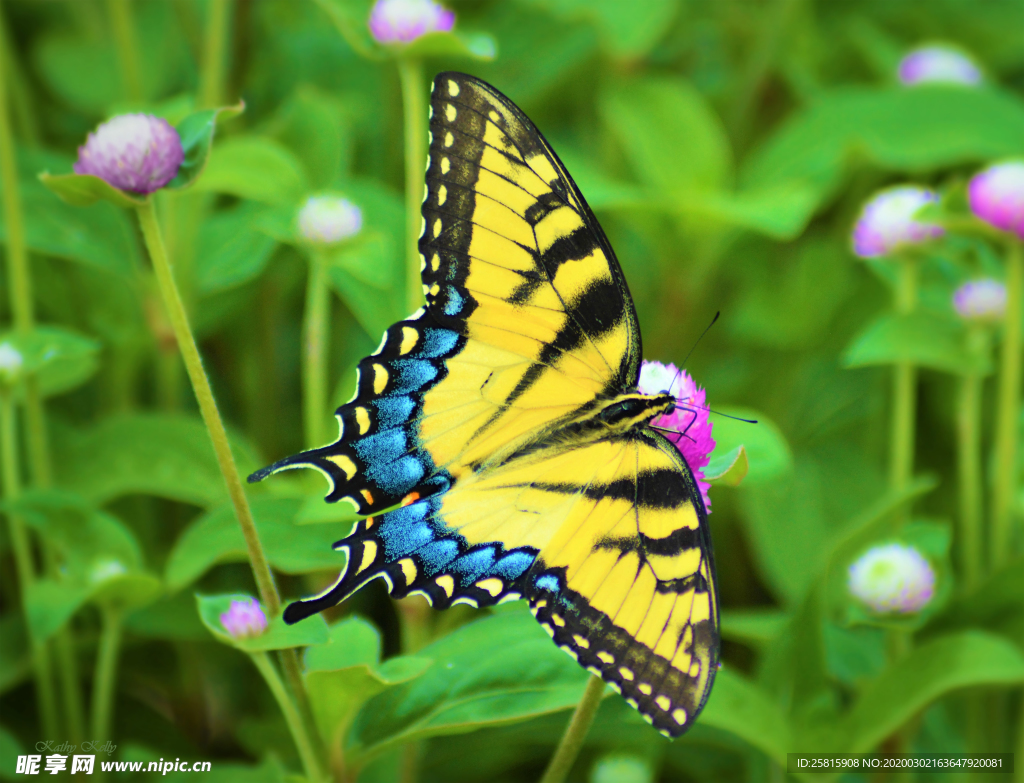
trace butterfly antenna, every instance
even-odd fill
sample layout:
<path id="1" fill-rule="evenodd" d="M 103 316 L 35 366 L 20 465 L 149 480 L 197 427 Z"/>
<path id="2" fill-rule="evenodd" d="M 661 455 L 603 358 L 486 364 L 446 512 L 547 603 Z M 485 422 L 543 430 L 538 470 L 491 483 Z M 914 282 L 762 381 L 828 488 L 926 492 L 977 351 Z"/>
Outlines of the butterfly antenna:
<path id="1" fill-rule="evenodd" d="M 720 315 L 720 311 L 716 311 L 714 317 L 695 342 L 677 369 L 677 372 L 672 381 L 669 387 L 664 393 L 671 394 L 671 388 L 678 382 L 681 377 L 688 360 L 697 346 L 710 329 L 716 322 Z"/>
<path id="2" fill-rule="evenodd" d="M 679 409 L 695 413 L 697 409 L 704 410 L 716 415 L 750 424 L 757 424 L 758 420 L 749 419 L 724 413 L 711 408 L 707 406 L 697 406 L 685 405 L 677 402 L 673 407 L 672 411 Z"/>

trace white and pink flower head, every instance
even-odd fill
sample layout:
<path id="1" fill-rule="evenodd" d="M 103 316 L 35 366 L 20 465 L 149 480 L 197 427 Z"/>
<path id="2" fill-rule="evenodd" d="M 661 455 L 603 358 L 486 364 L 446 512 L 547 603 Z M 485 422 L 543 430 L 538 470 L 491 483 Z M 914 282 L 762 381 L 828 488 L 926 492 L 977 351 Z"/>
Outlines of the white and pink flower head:
<path id="1" fill-rule="evenodd" d="M 672 364 L 665 365 L 659 362 L 645 360 L 642 364 L 638 388 L 641 393 L 649 395 L 670 394 L 678 401 L 676 409 L 652 419 L 651 425 L 661 429 L 663 435 L 675 445 L 693 472 L 698 484 L 706 510 L 710 513 L 711 506 L 708 491 L 711 485 L 704 480 L 702 469 L 708 465 L 716 443 L 712 437 L 712 424 L 705 402 L 705 391 L 699 387 L 688 373 Z"/>
<path id="2" fill-rule="evenodd" d="M 262 635 L 268 627 L 268 622 L 265 614 L 259 602 L 251 597 L 239 600 L 232 600 L 228 610 L 220 615 L 220 620 L 223 627 L 232 638 L 241 639 L 252 638 Z"/>
<path id="3" fill-rule="evenodd" d="M 941 45 L 929 45 L 914 50 L 907 54 L 900 62 L 898 70 L 898 77 L 901 83 L 908 86 L 929 83 L 960 84 L 974 87 L 982 82 L 982 74 L 980 68 L 967 54 L 953 47 Z"/>
<path id="4" fill-rule="evenodd" d="M 866 203 L 856 224 L 853 234 L 853 250 L 856 255 L 863 258 L 871 258 L 883 256 L 902 246 L 918 244 L 944 234 L 944 229 L 939 225 L 914 218 L 916 213 L 927 205 L 938 202 L 938 196 L 932 191 L 920 187 L 907 185 L 888 189 L 879 193 Z"/>
<path id="5" fill-rule="evenodd" d="M 968 197 L 971 210 L 980 219 L 1001 230 L 1015 234 L 1024 241 L 1024 160 L 1011 160 L 990 166 L 973 177 L 969 184 Z"/>
<path id="6" fill-rule="evenodd" d="M 116 116 L 98 126 L 96 130 L 88 135 L 86 143 L 79 148 L 74 170 L 76 174 L 98 176 L 116 189 L 141 194 L 149 194 L 165 186 L 176 176 L 184 158 L 184 151 L 177 131 L 163 119 L 152 115 L 137 113 Z"/>
<path id="7" fill-rule="evenodd" d="M 448 32 L 454 27 L 455 13 L 432 0 L 377 0 L 371 12 L 368 24 L 372 36 L 380 44 L 407 44 L 425 34 L 432 32 Z"/>

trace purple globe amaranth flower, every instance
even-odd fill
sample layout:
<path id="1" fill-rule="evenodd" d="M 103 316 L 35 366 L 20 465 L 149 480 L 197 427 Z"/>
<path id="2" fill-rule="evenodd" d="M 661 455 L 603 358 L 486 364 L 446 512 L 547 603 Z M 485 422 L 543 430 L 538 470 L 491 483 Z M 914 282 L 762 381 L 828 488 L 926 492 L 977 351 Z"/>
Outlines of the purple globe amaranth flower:
<path id="1" fill-rule="evenodd" d="M 711 506 L 708 491 L 711 485 L 705 480 L 701 469 L 708 465 L 715 443 L 712 437 L 712 424 L 705 402 L 705 393 L 685 370 L 678 369 L 672 364 L 665 365 L 659 362 L 645 360 L 642 364 L 638 386 L 640 392 L 647 395 L 670 394 L 678 400 L 679 404 L 674 410 L 660 415 L 651 421 L 651 425 L 671 431 L 662 432 L 678 449 L 693 472 L 701 493 L 706 510 L 710 513 Z"/>
<path id="2" fill-rule="evenodd" d="M 902 543 L 891 543 L 873 547 L 851 564 L 848 571 L 848 589 L 851 594 L 875 612 L 905 614 L 917 612 L 930 602 L 935 592 L 936 574 L 931 564 L 916 548 Z"/>
<path id="3" fill-rule="evenodd" d="M 968 187 L 968 197 L 971 210 L 979 218 L 1001 230 L 1014 233 L 1024 241 L 1024 160 L 1012 160 L 990 166 L 973 177 Z"/>
<path id="4" fill-rule="evenodd" d="M 983 322 L 995 322 L 1001 320 L 1005 314 L 1007 302 L 1007 290 L 1003 283 L 995 279 L 988 278 L 970 281 L 961 285 L 953 294 L 953 305 L 958 315 L 968 321 Z"/>
<path id="5" fill-rule="evenodd" d="M 117 116 L 100 125 L 96 130 L 88 135 L 86 143 L 79 148 L 74 170 L 77 174 L 98 176 L 117 189 L 143 194 L 151 193 L 163 187 L 175 177 L 184 159 L 183 148 L 177 131 L 163 119 L 150 115 L 138 113 Z"/>
<path id="6" fill-rule="evenodd" d="M 358 233 L 362 226 L 362 213 L 359 207 L 342 197 L 334 195 L 310 196 L 299 211 L 298 219 L 299 231 L 303 238 L 312 242 L 328 244 L 335 243 L 351 237 Z"/>
<path id="7" fill-rule="evenodd" d="M 853 249 L 855 254 L 863 258 L 871 258 L 885 255 L 900 246 L 920 243 L 944 234 L 944 229 L 939 225 L 914 219 L 914 215 L 925 205 L 938 202 L 938 196 L 930 190 L 910 185 L 892 188 L 879 193 L 866 203 L 856 224 L 853 234 Z"/>
<path id="8" fill-rule="evenodd" d="M 267 619 L 258 601 L 252 598 L 246 598 L 239 600 L 232 600 L 229 610 L 220 615 L 220 620 L 222 625 L 231 637 L 238 639 L 252 638 L 261 635 L 266 629 L 268 625 Z"/>
<path id="9" fill-rule="evenodd" d="M 446 32 L 453 28 L 455 20 L 454 12 L 431 0 L 377 0 L 371 12 L 368 24 L 371 34 L 377 42 L 384 44 L 408 43 L 429 32 Z"/>
<path id="10" fill-rule="evenodd" d="M 967 85 L 976 85 L 982 82 L 982 73 L 978 66 L 964 52 L 952 47 L 937 45 L 932 45 L 916 49 L 907 54 L 900 62 L 898 72 L 899 81 L 905 85 L 915 85 L 925 83 L 951 83 Z"/>

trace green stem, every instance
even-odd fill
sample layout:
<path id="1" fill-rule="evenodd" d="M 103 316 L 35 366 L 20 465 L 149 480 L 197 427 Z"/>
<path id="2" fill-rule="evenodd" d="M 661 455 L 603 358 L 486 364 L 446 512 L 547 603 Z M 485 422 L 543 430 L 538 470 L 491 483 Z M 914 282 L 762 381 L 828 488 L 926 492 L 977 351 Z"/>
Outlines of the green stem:
<path id="1" fill-rule="evenodd" d="M 223 104 L 224 80 L 228 32 L 232 9 L 232 0 L 211 0 L 209 7 L 207 27 L 203 45 L 203 61 L 199 89 L 199 109 L 213 108 Z"/>
<path id="2" fill-rule="evenodd" d="M 136 208 L 143 234 L 152 262 L 168 317 L 171 322 L 204 422 L 208 430 L 227 489 L 246 542 L 246 547 L 262 603 L 271 615 L 279 614 L 281 602 L 268 565 L 222 421 L 173 274 L 165 249 L 158 221 L 151 200 L 147 200 Z"/>
<path id="3" fill-rule="evenodd" d="M 24 73 L 15 54 L 6 19 L 0 3 L 0 59 L 4 60 L 0 64 L 0 78 L 6 80 L 10 89 L 11 106 L 20 138 L 29 146 L 35 147 L 39 145 L 39 135 L 38 124 L 32 103 L 31 92 L 28 88 Z"/>
<path id="4" fill-rule="evenodd" d="M 422 84 L 423 77 L 421 60 L 413 58 L 399 58 L 398 65 L 403 97 L 405 166 L 407 272 L 406 279 L 406 296 L 407 312 L 412 313 L 423 304 L 420 262 L 418 243 L 421 231 L 422 219 L 421 213 L 424 170 L 426 157 L 426 132 L 424 126 L 426 111 Z"/>
<path id="5" fill-rule="evenodd" d="M 15 328 L 24 333 L 33 328 L 33 295 L 29 273 L 22 204 L 20 196 L 15 152 L 7 106 L 6 84 L 9 78 L 6 69 L 7 53 L 0 50 L 0 184 L 2 188 L 4 217 L 6 229 L 6 253 L 9 283 L 9 299 Z"/>
<path id="6" fill-rule="evenodd" d="M 111 726 L 116 680 L 116 675 L 122 635 L 122 616 L 120 611 L 104 605 L 101 610 L 102 627 L 96 661 L 93 682 L 91 726 L 92 739 L 104 742 L 111 739 Z"/>
<path id="7" fill-rule="evenodd" d="M 903 491 L 908 486 L 913 470 L 916 408 L 916 397 L 917 375 L 916 367 L 911 362 L 900 362 L 894 366 L 891 443 L 890 480 L 892 490 Z M 895 306 L 898 313 L 905 315 L 915 311 L 917 299 L 917 260 L 912 258 L 901 258 L 896 261 L 899 265 L 899 278 L 897 286 Z"/>
<path id="8" fill-rule="evenodd" d="M 1021 325 L 1024 300 L 1024 243 L 1011 237 L 1006 258 L 1006 276 L 1007 302 L 1004 323 L 996 419 L 995 452 L 995 479 L 991 514 L 990 543 L 991 568 L 994 572 L 1009 561 L 1011 555 L 1013 508 L 1017 473 L 1018 445 L 1020 430 L 1020 404 L 1022 369 L 1022 344 Z"/>
<path id="9" fill-rule="evenodd" d="M 11 388 L 0 386 L 0 459 L 3 476 L 3 499 L 9 503 L 16 501 L 20 494 L 20 484 L 15 413 Z M 57 736 L 57 707 L 49 651 L 45 643 L 33 640 L 33 651 L 32 662 L 41 718 L 41 729 L 48 736 Z M 30 540 L 24 522 L 19 516 L 8 511 L 9 533 L 23 606 L 36 577 Z"/>
<path id="10" fill-rule="evenodd" d="M 598 676 L 592 676 L 589 681 L 554 755 L 541 779 L 541 783 L 562 783 L 567 777 L 584 743 L 586 736 L 598 710 L 605 688 L 605 682 Z"/>
<path id="11" fill-rule="evenodd" d="M 957 413 L 958 459 L 960 514 L 959 547 L 961 576 L 965 590 L 970 593 L 976 588 L 981 574 L 982 562 L 982 495 L 981 427 L 982 377 L 974 371 L 962 377 Z M 970 349 L 976 353 L 984 350 L 986 335 L 982 329 L 971 329 L 969 335 Z"/>
<path id="12" fill-rule="evenodd" d="M 327 370 L 330 310 L 330 300 L 325 261 L 319 253 L 311 253 L 309 261 L 308 281 L 303 324 L 303 410 L 306 444 L 309 449 L 321 446 L 326 442 L 323 432 L 324 420 L 327 414 Z"/>
<path id="13" fill-rule="evenodd" d="M 122 83 L 127 99 L 133 103 L 141 102 L 143 97 L 138 47 L 132 15 L 131 0 L 107 0 L 107 6 L 122 78 Z"/>
<path id="14" fill-rule="evenodd" d="M 251 658 L 263 677 L 279 705 L 296 747 L 307 778 L 314 782 L 324 780 L 324 774 L 310 737 L 295 705 L 292 701 L 285 686 L 272 662 L 264 652 L 249 653 Z"/>
<path id="15" fill-rule="evenodd" d="M 54 639 L 58 674 L 60 678 L 66 724 L 68 729 L 69 741 L 74 744 L 80 744 L 85 738 L 85 728 L 84 711 L 73 637 L 68 627 L 64 626 L 56 632 Z"/>

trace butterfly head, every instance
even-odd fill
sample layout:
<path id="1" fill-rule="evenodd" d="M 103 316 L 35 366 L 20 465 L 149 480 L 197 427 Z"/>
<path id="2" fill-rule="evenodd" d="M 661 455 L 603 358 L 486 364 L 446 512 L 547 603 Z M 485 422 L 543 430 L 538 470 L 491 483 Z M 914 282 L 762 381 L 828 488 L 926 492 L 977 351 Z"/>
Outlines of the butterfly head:
<path id="1" fill-rule="evenodd" d="M 597 418 L 609 427 L 625 430 L 630 428 L 637 424 L 648 422 L 659 415 L 668 411 L 676 404 L 676 400 L 671 394 L 647 395 L 636 393 L 626 393 L 618 396 L 607 403 L 597 414 Z"/>

